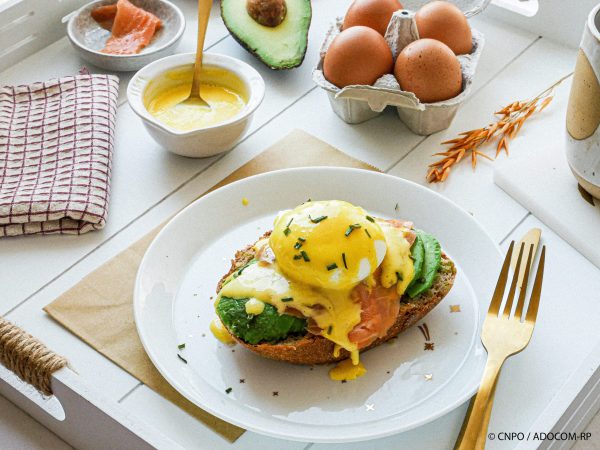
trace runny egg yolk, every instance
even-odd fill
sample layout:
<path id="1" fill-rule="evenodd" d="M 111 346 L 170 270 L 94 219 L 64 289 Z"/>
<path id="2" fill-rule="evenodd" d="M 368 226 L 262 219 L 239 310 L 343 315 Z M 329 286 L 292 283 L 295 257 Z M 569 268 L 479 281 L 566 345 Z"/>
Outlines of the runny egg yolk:
<path id="1" fill-rule="evenodd" d="M 405 229 L 371 217 L 363 209 L 342 201 L 308 202 L 292 210 L 283 212 L 277 217 L 270 238 L 261 239 L 254 245 L 255 255 L 267 255 L 269 247 L 275 256 L 274 260 L 258 256 L 258 261 L 231 275 L 222 286 L 217 302 L 221 296 L 248 299 L 246 309 L 255 307 L 255 303 L 267 303 L 275 307 L 280 314 L 288 313 L 290 307 L 315 322 L 323 337 L 335 343 L 338 354 L 340 349 L 348 350 L 354 365 L 359 364 L 359 347 L 349 339 L 349 334 L 361 321 L 361 300 L 353 289 L 361 282 L 371 286 L 376 283 L 389 287 L 397 285 L 398 299 L 414 276 L 409 242 L 404 237 Z"/>

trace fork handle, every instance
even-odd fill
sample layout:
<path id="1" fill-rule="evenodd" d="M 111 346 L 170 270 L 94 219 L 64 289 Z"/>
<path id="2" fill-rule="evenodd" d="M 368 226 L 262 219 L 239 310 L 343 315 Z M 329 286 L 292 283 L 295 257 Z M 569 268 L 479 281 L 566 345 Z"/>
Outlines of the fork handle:
<path id="1" fill-rule="evenodd" d="M 474 398 L 474 402 L 467 413 L 463 427 L 463 431 L 459 437 L 455 446 L 455 450 L 470 450 L 483 448 L 482 443 L 477 441 L 481 435 L 485 435 L 489 423 L 488 406 L 492 399 L 498 377 L 505 358 L 496 358 L 488 357 L 486 365 L 479 390 Z"/>
<path id="2" fill-rule="evenodd" d="M 484 450 L 487 440 L 487 430 L 489 426 L 490 418 L 496 391 L 497 384 L 499 377 L 498 377 L 491 394 L 488 403 L 485 415 L 484 422 L 479 435 L 476 446 L 473 448 L 476 450 Z M 465 415 L 463 423 L 456 444 L 456 449 L 463 438 L 468 421 L 470 415 L 477 396 L 476 393 L 470 400 L 468 409 Z"/>

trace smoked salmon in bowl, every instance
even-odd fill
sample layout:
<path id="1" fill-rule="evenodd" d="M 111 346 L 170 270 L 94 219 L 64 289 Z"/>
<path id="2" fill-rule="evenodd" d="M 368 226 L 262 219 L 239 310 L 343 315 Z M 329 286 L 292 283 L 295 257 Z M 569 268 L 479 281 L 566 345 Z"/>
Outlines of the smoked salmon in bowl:
<path id="1" fill-rule="evenodd" d="M 113 71 L 135 71 L 158 59 L 173 53 L 185 30 L 185 17 L 179 7 L 167 0 L 95 0 L 83 6 L 70 16 L 67 27 L 67 35 L 73 46 L 84 60 L 96 66 Z"/>

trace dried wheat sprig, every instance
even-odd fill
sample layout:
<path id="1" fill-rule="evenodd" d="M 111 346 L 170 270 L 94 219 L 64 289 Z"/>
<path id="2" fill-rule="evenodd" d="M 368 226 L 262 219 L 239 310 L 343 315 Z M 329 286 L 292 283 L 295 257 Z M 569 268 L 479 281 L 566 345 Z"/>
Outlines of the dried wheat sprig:
<path id="1" fill-rule="evenodd" d="M 555 88 L 572 75 L 571 73 L 560 79 L 530 100 L 524 101 L 514 101 L 496 112 L 498 119 L 484 127 L 459 133 L 458 137 L 441 143 L 450 146 L 446 151 L 437 153 L 432 156 L 441 156 L 441 158 L 428 166 L 428 172 L 426 177 L 429 182 L 442 182 L 446 180 L 454 166 L 460 162 L 465 156 L 470 156 L 472 168 L 476 168 L 478 156 L 493 160 L 490 156 L 480 151 L 480 147 L 485 144 L 496 141 L 495 159 L 503 151 L 509 156 L 509 141 L 516 137 L 527 120 L 536 112 L 542 112 L 552 101 Z"/>

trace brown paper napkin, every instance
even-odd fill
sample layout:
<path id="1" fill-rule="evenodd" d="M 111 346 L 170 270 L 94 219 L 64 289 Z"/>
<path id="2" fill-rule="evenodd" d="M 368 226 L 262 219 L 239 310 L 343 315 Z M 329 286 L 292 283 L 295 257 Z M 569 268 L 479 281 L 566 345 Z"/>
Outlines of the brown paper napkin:
<path id="1" fill-rule="evenodd" d="M 44 308 L 49 315 L 74 334 L 143 383 L 233 443 L 245 430 L 215 417 L 199 408 L 179 394 L 158 372 L 146 354 L 139 339 L 133 319 L 132 296 L 137 269 L 147 248 L 163 225 L 162 225 L 88 275 L 72 288 Z M 338 166 L 376 170 L 371 166 L 348 156 L 324 142 L 304 132 L 296 130 L 251 160 L 213 187 L 208 192 L 227 184 L 257 174 L 280 169 L 310 166 Z"/>

